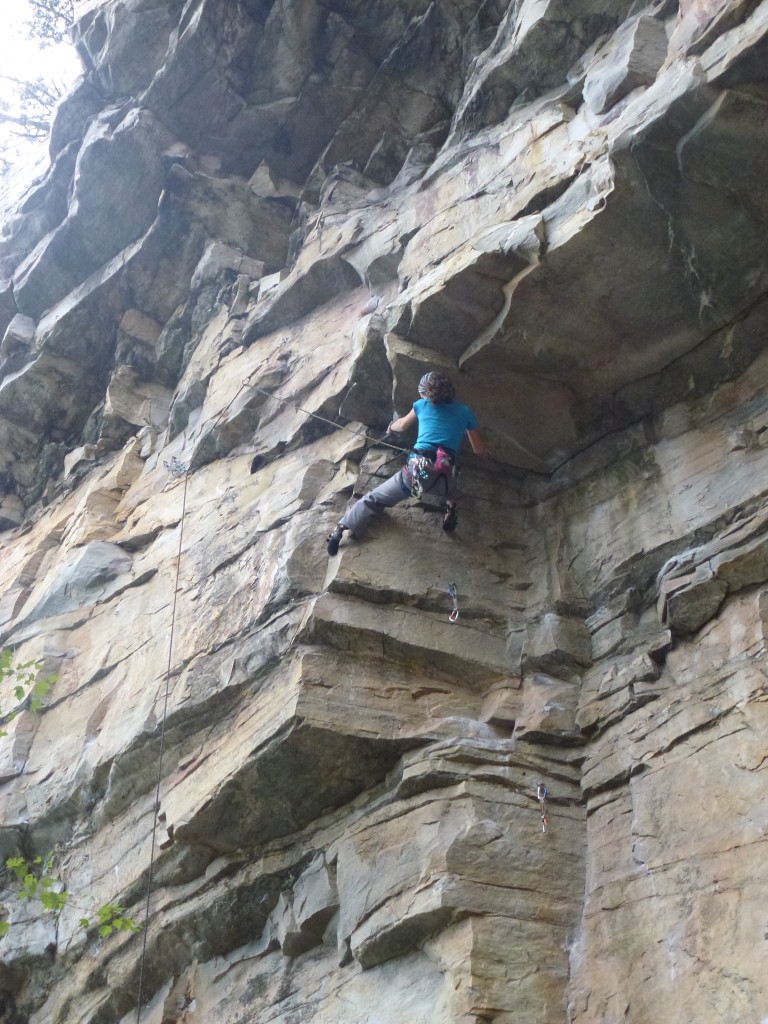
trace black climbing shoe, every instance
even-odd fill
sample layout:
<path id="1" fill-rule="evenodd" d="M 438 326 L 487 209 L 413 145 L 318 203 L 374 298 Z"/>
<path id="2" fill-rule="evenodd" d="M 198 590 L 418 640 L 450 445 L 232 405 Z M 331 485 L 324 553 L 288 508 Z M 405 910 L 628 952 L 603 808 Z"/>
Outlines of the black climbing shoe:
<path id="1" fill-rule="evenodd" d="M 456 505 L 449 505 L 444 515 L 443 522 L 443 530 L 447 532 L 454 532 L 457 526 L 457 510 Z"/>
<path id="2" fill-rule="evenodd" d="M 336 555 L 338 551 L 343 532 L 343 528 L 339 523 L 329 536 L 327 540 L 327 550 L 329 555 L 332 556 Z"/>

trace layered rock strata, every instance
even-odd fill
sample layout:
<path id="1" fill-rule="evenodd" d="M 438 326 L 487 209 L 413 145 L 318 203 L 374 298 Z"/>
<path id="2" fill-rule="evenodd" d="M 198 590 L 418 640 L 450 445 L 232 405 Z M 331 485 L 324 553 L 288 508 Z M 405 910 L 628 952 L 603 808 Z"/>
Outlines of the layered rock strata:
<path id="1" fill-rule="evenodd" d="M 50 165 L 7 212 L 0 237 L 0 642 L 58 679 L 39 714 L 23 707 L 0 742 L 0 854 L 51 857 L 70 898 L 58 918 L 3 891 L 12 927 L 0 945 L 0 1011 L 9 1022 L 193 1024 L 256 1021 L 386 1024 L 762 1020 L 768 1013 L 762 966 L 765 935 L 766 724 L 768 311 L 768 2 L 737 0 L 543 2 L 295 0 L 91 0 L 78 6 L 73 36 L 85 73 L 55 115 Z M 397 468 L 402 456 L 382 434 L 428 368 L 448 369 L 481 419 L 493 458 L 464 457 L 459 531 L 445 534 L 433 500 L 404 504 L 329 561 L 323 539 L 351 499 Z M 79 919 L 115 901 L 146 928 L 103 937 Z"/>

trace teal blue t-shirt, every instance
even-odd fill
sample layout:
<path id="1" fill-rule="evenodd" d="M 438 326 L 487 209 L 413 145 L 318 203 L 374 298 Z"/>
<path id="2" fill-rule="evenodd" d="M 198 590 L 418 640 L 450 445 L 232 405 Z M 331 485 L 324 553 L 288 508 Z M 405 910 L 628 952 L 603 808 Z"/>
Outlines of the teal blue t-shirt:
<path id="1" fill-rule="evenodd" d="M 418 434 L 415 449 L 434 449 L 439 445 L 458 454 L 465 430 L 477 428 L 477 421 L 471 409 L 467 406 L 455 402 L 433 405 L 425 399 L 418 399 L 412 407 L 418 419 Z"/>

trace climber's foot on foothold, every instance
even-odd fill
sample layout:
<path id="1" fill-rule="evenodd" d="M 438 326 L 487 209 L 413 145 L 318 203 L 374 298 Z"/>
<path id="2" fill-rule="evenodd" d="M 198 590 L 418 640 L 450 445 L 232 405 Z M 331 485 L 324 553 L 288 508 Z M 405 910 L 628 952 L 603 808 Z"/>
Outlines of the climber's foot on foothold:
<path id="1" fill-rule="evenodd" d="M 333 556 L 337 554 L 340 542 L 342 538 L 344 528 L 339 523 L 327 538 L 327 550 L 329 555 Z"/>
<path id="2" fill-rule="evenodd" d="M 443 518 L 443 522 L 442 527 L 444 531 L 449 532 L 455 531 L 457 524 L 457 509 L 455 504 L 449 504 Z"/>

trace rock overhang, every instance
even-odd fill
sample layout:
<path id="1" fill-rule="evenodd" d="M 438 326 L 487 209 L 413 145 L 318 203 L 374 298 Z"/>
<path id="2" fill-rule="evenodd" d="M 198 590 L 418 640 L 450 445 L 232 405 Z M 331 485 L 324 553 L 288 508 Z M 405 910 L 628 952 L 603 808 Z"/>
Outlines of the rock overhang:
<path id="1" fill-rule="evenodd" d="M 387 257 L 397 267 L 397 235 L 406 240 L 400 251 L 404 286 L 389 299 L 389 325 L 410 344 L 441 355 L 466 373 L 468 396 L 487 395 L 484 420 L 495 433 L 500 459 L 517 466 L 550 471 L 585 445 L 649 412 L 639 402 L 642 380 L 653 379 L 724 326 L 742 318 L 763 287 L 760 172 L 754 160 L 729 162 L 734 138 L 743 138 L 759 163 L 764 116 L 759 65 L 749 50 L 712 73 L 713 84 L 691 81 L 671 103 L 642 108 L 642 86 L 619 98 L 620 120 L 629 126 L 634 102 L 641 127 L 628 147 L 610 138 L 615 109 L 603 114 L 590 138 L 575 145 L 570 166 L 539 148 L 566 144 L 573 112 L 544 98 L 534 102 L 533 139 L 508 155 L 498 145 L 510 128 L 520 137 L 519 113 L 486 129 L 488 140 L 462 172 L 466 180 L 457 187 L 438 169 L 409 189 L 415 211 L 439 210 L 452 190 L 469 201 L 461 239 L 439 260 L 439 237 L 420 232 L 407 207 L 397 210 L 398 229 Z M 354 286 L 375 258 L 347 263 L 344 230 L 337 245 L 323 241 L 319 222 L 313 233 L 327 256 L 301 262 L 266 308 L 251 316 L 243 338 L 246 344 Z M 18 279 L 17 302 L 40 317 L 61 274 L 56 231 Z M 96 153 L 95 134 L 129 138 L 137 153 L 163 148 L 145 141 L 153 116 L 134 112 L 128 116 L 109 114 L 104 128 L 93 125 L 82 141 L 84 154 Z M 222 225 L 200 206 L 210 202 L 197 184 L 180 199 L 191 217 L 219 236 Z M 203 38 L 220 16 L 203 3 L 179 37 Z M 230 42 L 214 62 L 233 62 L 252 37 L 239 39 L 222 23 L 218 28 Z M 523 197 L 554 188 L 559 193 L 531 221 Z M 537 405 L 551 411 L 545 434 L 539 438 L 527 426 Z M 496 219 L 501 202 L 513 215 L 507 237 L 501 237 Z M 146 229 L 147 215 L 133 210 L 127 237 Z M 372 29 L 357 11 L 335 12 L 356 22 L 353 32 Z M 30 290 L 35 272 L 48 289 L 35 300 Z M 620 394 L 630 384 L 634 391 L 631 412 L 624 409 Z M 99 208 L 90 186 L 81 187 L 87 207 Z M 75 203 L 67 221 L 74 228 L 80 214 Z M 435 271 L 424 273 L 424 254 L 434 261 Z M 418 279 L 409 283 L 411 265 L 421 267 Z M 507 439 L 517 436 L 521 446 L 514 454 Z M 173 49 L 165 67 L 182 61 Z M 288 35 L 286 45 L 298 44 L 299 36 Z M 122 174 L 130 164 L 116 157 Z M 579 105 L 572 86 L 568 102 Z M 252 11 L 238 15 L 253 24 Z M 498 196 L 491 208 L 483 196 Z M 601 130 L 609 148 L 598 145 Z M 267 219 L 260 226 L 275 235 Z M 221 193 L 222 210 L 231 198 Z M 396 396 L 406 389 L 396 381 Z"/>

